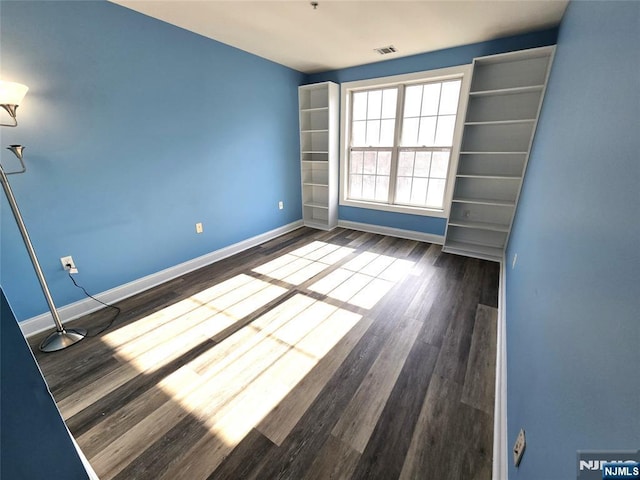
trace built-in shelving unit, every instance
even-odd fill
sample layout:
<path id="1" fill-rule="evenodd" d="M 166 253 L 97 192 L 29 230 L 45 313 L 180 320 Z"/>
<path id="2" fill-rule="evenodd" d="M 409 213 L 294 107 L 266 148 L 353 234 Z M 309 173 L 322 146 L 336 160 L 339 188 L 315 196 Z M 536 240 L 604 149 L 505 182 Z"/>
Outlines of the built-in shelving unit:
<path id="1" fill-rule="evenodd" d="M 555 47 L 552 46 L 478 58 L 474 59 L 472 80 L 452 203 L 445 238 L 444 251 L 485 259 L 500 261 L 507 244 L 537 123 Z"/>
<path id="2" fill-rule="evenodd" d="M 299 86 L 299 99 L 302 191 L 303 221 L 306 226 L 327 230 L 337 227 L 338 193 L 339 172 L 338 167 L 338 112 L 339 90 L 338 85 L 332 82 L 324 82 L 316 84 Z"/>

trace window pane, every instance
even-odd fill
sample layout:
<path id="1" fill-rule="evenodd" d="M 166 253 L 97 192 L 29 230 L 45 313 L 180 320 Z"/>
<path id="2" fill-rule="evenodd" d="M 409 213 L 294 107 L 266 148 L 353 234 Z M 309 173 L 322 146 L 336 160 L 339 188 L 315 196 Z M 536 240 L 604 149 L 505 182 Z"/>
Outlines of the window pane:
<path id="1" fill-rule="evenodd" d="M 376 174 L 376 157 L 377 155 L 375 151 L 368 151 L 364 153 L 364 168 L 363 170 L 365 174 Z"/>
<path id="2" fill-rule="evenodd" d="M 382 120 L 381 124 L 380 139 L 379 144 L 382 146 L 389 146 L 389 147 L 393 146 L 394 140 L 395 120 Z"/>
<path id="3" fill-rule="evenodd" d="M 436 123 L 437 117 L 422 117 L 420 123 L 420 129 L 418 141 L 417 145 L 428 146 L 433 146 L 435 137 Z"/>
<path id="4" fill-rule="evenodd" d="M 380 120 L 367 120 L 366 144 L 368 146 L 376 146 L 379 144 L 380 130 Z"/>
<path id="5" fill-rule="evenodd" d="M 443 208 L 443 204 L 445 185 L 445 180 L 432 179 L 429 181 L 429 185 L 427 197 L 426 206 L 439 209 Z"/>
<path id="6" fill-rule="evenodd" d="M 352 173 L 362 173 L 363 169 L 363 152 L 351 152 L 350 171 Z"/>
<path id="7" fill-rule="evenodd" d="M 420 115 L 422 95 L 422 88 L 421 84 L 416 86 L 409 86 L 405 88 L 405 94 L 404 117 L 417 117 Z"/>
<path id="8" fill-rule="evenodd" d="M 353 120 L 362 120 L 366 119 L 367 101 L 367 92 L 356 92 L 352 94 L 353 102 Z"/>
<path id="9" fill-rule="evenodd" d="M 391 151 L 378 151 L 377 174 L 380 175 L 390 175 L 391 165 Z"/>
<path id="10" fill-rule="evenodd" d="M 424 85 L 422 103 L 421 116 L 434 116 L 438 114 L 438 108 L 440 100 L 440 95 L 441 85 L 439 82 L 434 84 L 430 84 Z"/>
<path id="11" fill-rule="evenodd" d="M 375 199 L 375 176 L 371 175 L 364 175 L 362 178 L 362 199 L 373 200 Z"/>
<path id="12" fill-rule="evenodd" d="M 457 111 L 461 80 L 453 81 L 442 83 L 442 91 L 440 103 L 439 114 L 444 115 L 451 114 L 455 115 Z"/>
<path id="13" fill-rule="evenodd" d="M 423 177 L 428 177 L 430 168 L 431 158 L 431 152 L 416 152 L 414 176 Z"/>
<path id="14" fill-rule="evenodd" d="M 410 202 L 413 204 L 424 205 L 426 198 L 427 194 L 428 178 L 415 178 L 414 176 L 413 182 Z"/>
<path id="15" fill-rule="evenodd" d="M 354 121 L 352 131 L 352 137 L 351 146 L 365 146 L 366 121 Z"/>
<path id="16" fill-rule="evenodd" d="M 382 99 L 382 90 L 376 90 L 374 91 L 368 91 L 367 119 L 379 119 L 381 115 Z"/>
<path id="17" fill-rule="evenodd" d="M 415 118 L 409 119 L 405 118 L 403 123 L 402 132 L 402 145 L 417 145 L 417 138 L 419 123 L 419 118 Z"/>
<path id="18" fill-rule="evenodd" d="M 396 197 L 395 199 L 396 203 L 409 203 L 411 194 L 411 187 L 412 179 L 409 177 L 398 177 L 396 185 Z"/>
<path id="19" fill-rule="evenodd" d="M 408 151 L 401 151 L 398 160 L 398 176 L 409 176 L 413 175 L 413 165 L 415 153 Z"/>
<path id="20" fill-rule="evenodd" d="M 438 178 L 442 179 L 446 178 L 447 174 L 450 152 L 433 152 L 431 170 L 430 176 L 433 178 Z"/>
<path id="21" fill-rule="evenodd" d="M 435 141 L 435 145 L 444 146 L 452 146 L 453 141 L 453 137 L 455 125 L 455 116 L 439 116 L 438 119 L 438 123 L 436 136 Z"/>
<path id="22" fill-rule="evenodd" d="M 389 176 L 376 176 L 376 181 L 375 200 L 382 202 L 388 202 Z"/>
<path id="23" fill-rule="evenodd" d="M 391 119 L 395 119 L 396 115 L 397 103 L 397 89 L 388 89 L 383 91 L 382 116 L 382 118 Z"/>
<path id="24" fill-rule="evenodd" d="M 350 176 L 349 197 L 358 199 L 361 198 L 362 186 L 362 176 L 360 175 L 353 174 Z"/>

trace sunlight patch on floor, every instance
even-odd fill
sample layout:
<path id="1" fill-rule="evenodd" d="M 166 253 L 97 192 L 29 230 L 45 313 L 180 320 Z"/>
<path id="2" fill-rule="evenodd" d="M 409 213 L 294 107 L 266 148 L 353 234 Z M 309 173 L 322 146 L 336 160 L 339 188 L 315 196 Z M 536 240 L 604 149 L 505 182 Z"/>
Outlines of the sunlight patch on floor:
<path id="1" fill-rule="evenodd" d="M 326 295 L 334 299 L 367 309 L 373 308 L 382 297 L 399 281 L 412 272 L 415 262 L 369 252 L 364 252 L 351 260 L 341 267 L 311 285 L 309 290 Z"/>
<path id="2" fill-rule="evenodd" d="M 198 358 L 186 366 L 193 371 L 199 371 L 197 388 L 190 391 L 183 383 L 184 375 L 169 376 L 160 384 L 161 388 L 179 402 L 182 407 L 195 416 L 227 443 L 235 445 L 275 407 L 311 370 L 359 320 L 361 316 L 299 293 L 278 307 L 278 316 L 269 312 L 205 353 L 213 360 L 205 365 Z M 240 351 L 234 349 L 239 341 L 246 343 Z"/>
<path id="3" fill-rule="evenodd" d="M 103 337 L 103 341 L 113 347 L 115 354 L 126 359 L 131 364 L 141 371 L 156 370 L 198 345 L 205 339 L 214 336 L 285 293 L 286 289 L 246 275 L 240 275 L 220 284 L 168 307 L 175 316 L 169 320 L 160 311 L 150 316 L 163 319 L 159 325 L 149 324 L 147 317 L 141 319 L 148 330 L 145 334 L 139 329 L 129 329 L 133 324 L 115 331 Z M 130 341 L 126 341 L 125 332 L 135 337 Z"/>
<path id="4" fill-rule="evenodd" d="M 307 245 L 282 256 L 253 269 L 253 271 L 293 285 L 299 285 L 301 284 L 353 253 L 354 249 L 326 243 L 319 241 L 315 241 Z"/>
<path id="5" fill-rule="evenodd" d="M 178 318 L 197 308 L 205 305 L 209 300 L 223 295 L 252 281 L 253 277 L 247 275 L 241 274 L 213 286 L 197 293 L 187 298 L 137 320 L 127 325 L 117 328 L 101 338 L 111 346 L 118 347 L 127 343 L 135 341 L 139 337 L 148 335 L 150 331 L 154 330 L 169 322 Z"/>
<path id="6" fill-rule="evenodd" d="M 363 317 L 352 308 L 372 309 L 398 281 L 411 272 L 415 262 L 369 252 L 359 254 L 337 269 L 337 264 L 354 253 L 355 249 L 316 241 L 252 269 L 260 278 L 245 274 L 235 276 L 104 336 L 103 340 L 113 348 L 117 357 L 126 361 L 126 368 L 133 366 L 139 372 L 152 372 L 185 355 L 206 341 L 215 340 L 208 349 L 159 382 L 157 387 L 170 396 L 168 402 L 142 422 L 151 437 L 159 438 L 164 434 L 162 425 L 172 424 L 162 416 L 191 415 L 228 445 L 235 445 L 270 413 Z M 259 309 L 331 267 L 335 270 L 312 284 L 309 290 L 330 297 L 332 302 L 318 300 L 300 291 L 259 316 Z M 127 444 L 128 431 L 113 448 L 121 448 Z"/>

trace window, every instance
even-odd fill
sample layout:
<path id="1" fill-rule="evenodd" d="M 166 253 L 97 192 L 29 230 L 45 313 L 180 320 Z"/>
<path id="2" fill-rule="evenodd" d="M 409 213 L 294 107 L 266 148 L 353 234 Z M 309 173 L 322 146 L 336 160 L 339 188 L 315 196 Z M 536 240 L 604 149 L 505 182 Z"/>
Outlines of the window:
<path id="1" fill-rule="evenodd" d="M 437 216 L 447 216 L 451 196 L 452 182 L 449 173 L 458 150 L 459 136 L 468 87 L 465 81 L 466 66 L 457 68 L 390 78 L 346 83 L 342 86 L 342 104 L 343 118 L 342 131 L 343 145 L 341 159 L 342 189 L 341 204 Z"/>

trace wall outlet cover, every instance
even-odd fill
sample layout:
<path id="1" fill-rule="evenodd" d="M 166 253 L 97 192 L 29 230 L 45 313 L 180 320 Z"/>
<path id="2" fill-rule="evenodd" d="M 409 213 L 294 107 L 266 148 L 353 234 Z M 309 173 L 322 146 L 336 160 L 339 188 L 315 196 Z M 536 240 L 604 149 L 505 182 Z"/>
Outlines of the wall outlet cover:
<path id="1" fill-rule="evenodd" d="M 61 257 L 60 260 L 64 270 L 75 270 L 76 268 L 75 264 L 73 260 L 72 256 L 64 256 L 66 257 Z"/>
<path id="2" fill-rule="evenodd" d="M 523 429 L 520 429 L 519 433 L 514 445 L 513 451 L 514 467 L 518 467 L 521 461 L 526 445 L 525 433 Z"/>

